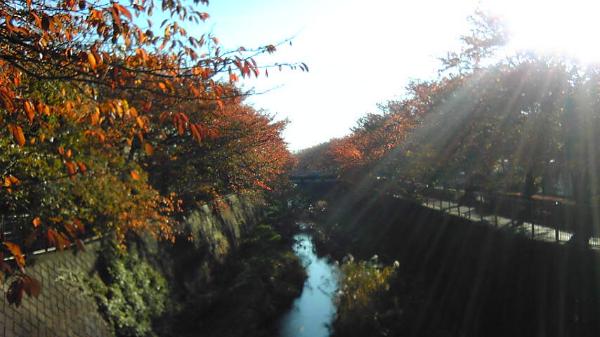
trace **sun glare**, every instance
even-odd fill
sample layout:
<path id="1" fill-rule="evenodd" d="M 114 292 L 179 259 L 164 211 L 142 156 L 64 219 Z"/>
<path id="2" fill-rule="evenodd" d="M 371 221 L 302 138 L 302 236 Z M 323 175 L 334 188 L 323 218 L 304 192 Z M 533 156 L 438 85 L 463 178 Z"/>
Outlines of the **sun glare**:
<path id="1" fill-rule="evenodd" d="M 573 57 L 584 63 L 593 63 L 600 62 L 600 42 L 597 37 L 600 30 L 600 20 L 597 19 L 600 12 L 600 1 L 583 0 L 489 0 L 484 2 L 484 7 L 506 20 L 511 36 L 510 47 L 519 50 L 528 50 L 545 53 L 558 53 Z"/>

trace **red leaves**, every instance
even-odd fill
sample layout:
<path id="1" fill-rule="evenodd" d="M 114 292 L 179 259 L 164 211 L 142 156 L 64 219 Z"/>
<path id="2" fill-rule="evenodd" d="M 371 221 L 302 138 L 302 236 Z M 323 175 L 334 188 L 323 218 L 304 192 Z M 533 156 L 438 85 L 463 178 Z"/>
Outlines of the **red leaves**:
<path id="1" fill-rule="evenodd" d="M 47 239 L 50 244 L 54 246 L 59 250 L 63 250 L 69 246 L 70 245 L 70 241 L 68 239 L 65 235 L 65 234 L 59 232 L 52 228 L 47 229 Z"/>
<path id="2" fill-rule="evenodd" d="M 130 20 L 132 20 L 132 16 L 130 12 L 125 7 L 121 5 L 116 2 L 113 2 L 113 7 L 116 11 L 116 12 L 121 14 L 126 17 Z"/>
<path id="3" fill-rule="evenodd" d="M 177 130 L 177 131 L 180 136 L 184 135 L 185 131 L 187 128 L 189 120 L 189 118 L 186 114 L 179 112 L 181 113 L 176 113 L 173 117 L 173 123 Z"/>
<path id="4" fill-rule="evenodd" d="M 201 128 L 199 124 L 193 124 L 193 122 L 190 126 L 190 131 L 194 139 L 199 143 L 202 141 Z"/>
<path id="5" fill-rule="evenodd" d="M 263 189 L 270 191 L 273 190 L 270 187 L 263 182 L 259 180 L 255 180 L 255 185 Z"/>
<path id="6" fill-rule="evenodd" d="M 31 297 L 38 297 L 41 291 L 41 286 L 40 282 L 32 277 L 25 274 L 20 274 L 10 285 L 6 295 L 7 300 L 9 304 L 14 304 L 18 307 L 22 303 L 23 294 L 26 294 Z"/>

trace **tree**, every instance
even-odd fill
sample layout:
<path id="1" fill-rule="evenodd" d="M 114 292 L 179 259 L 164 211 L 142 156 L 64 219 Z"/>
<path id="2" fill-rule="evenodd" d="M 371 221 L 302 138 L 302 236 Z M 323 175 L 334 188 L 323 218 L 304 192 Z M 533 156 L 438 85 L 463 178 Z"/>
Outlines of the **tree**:
<path id="1" fill-rule="evenodd" d="M 5 131 L 0 137 L 0 167 L 2 215 L 19 220 L 19 225 L 27 239 L 22 245 L 1 238 L 6 253 L 15 257 L 17 272 L 2 260 L 0 269 L 12 278 L 8 294 L 10 303 L 19 303 L 24 293 L 37 295 L 37 282 L 25 274 L 25 254 L 39 239 L 62 249 L 77 241 L 84 230 L 102 234 L 113 230 L 121 240 L 128 231 L 147 231 L 172 240 L 173 212 L 179 209 L 183 198 L 198 199 L 203 178 L 212 185 L 210 195 L 246 188 L 264 189 L 277 182 L 278 176 L 288 164 L 289 155 L 280 135 L 285 123 L 275 123 L 271 118 L 244 106 L 239 99 L 247 94 L 235 87 L 239 77 L 259 76 L 261 70 L 253 58 L 262 53 L 274 53 L 276 46 L 268 45 L 254 49 L 223 50 L 217 38 L 208 34 L 191 35 L 184 27 L 198 25 L 209 18 L 203 7 L 208 1 L 183 2 L 178 0 L 150 1 L 115 2 L 57 0 L 47 1 L 1 0 L 0 5 L 0 130 Z M 180 169 L 191 172 L 195 178 L 181 177 L 170 179 L 177 187 L 161 186 L 160 174 L 174 175 L 165 169 Z M 282 64 L 307 71 L 306 64 Z M 152 23 L 157 17 L 164 19 L 158 26 Z"/>

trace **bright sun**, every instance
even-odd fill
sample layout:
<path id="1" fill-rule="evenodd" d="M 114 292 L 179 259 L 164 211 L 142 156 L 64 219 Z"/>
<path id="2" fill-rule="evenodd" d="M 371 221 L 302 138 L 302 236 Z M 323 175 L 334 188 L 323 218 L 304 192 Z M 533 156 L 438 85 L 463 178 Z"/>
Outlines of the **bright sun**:
<path id="1" fill-rule="evenodd" d="M 511 47 L 517 49 L 524 49 L 542 52 L 562 53 L 575 58 L 585 63 L 600 62 L 600 21 L 597 17 L 600 13 L 600 1 L 590 0 L 483 0 L 483 7 L 500 16 L 506 20 L 511 36 Z"/>

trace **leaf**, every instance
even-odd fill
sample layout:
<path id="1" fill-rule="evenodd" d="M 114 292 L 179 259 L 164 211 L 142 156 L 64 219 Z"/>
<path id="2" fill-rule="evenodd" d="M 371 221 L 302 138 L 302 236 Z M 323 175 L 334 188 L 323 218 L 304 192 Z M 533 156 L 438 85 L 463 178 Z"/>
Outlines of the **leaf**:
<path id="1" fill-rule="evenodd" d="M 79 171 L 81 174 L 85 174 L 87 172 L 87 168 L 85 164 L 82 162 L 78 162 L 75 164 L 77 164 Z"/>
<path id="2" fill-rule="evenodd" d="M 24 255 L 23 255 L 20 247 L 16 244 L 11 242 L 5 241 L 3 244 L 11 253 L 15 258 L 16 263 L 22 268 L 24 267 L 25 263 L 25 259 Z"/>
<path id="3" fill-rule="evenodd" d="M 145 127 L 145 124 L 143 119 L 139 116 L 137 117 L 136 118 L 136 122 L 138 126 L 142 129 L 146 128 Z"/>
<path id="4" fill-rule="evenodd" d="M 97 67 L 97 62 L 93 53 L 89 52 L 87 52 L 87 58 L 88 62 L 91 67 L 91 68 L 95 70 Z"/>
<path id="5" fill-rule="evenodd" d="M 94 126 L 98 124 L 100 120 L 100 111 L 98 107 L 96 107 L 94 112 L 91 114 L 90 119 L 92 125 Z"/>
<path id="6" fill-rule="evenodd" d="M 165 83 L 161 82 L 160 81 L 158 85 L 163 92 L 166 92 L 167 89 Z"/>
<path id="7" fill-rule="evenodd" d="M 196 124 L 191 124 L 190 126 L 190 130 L 192 135 L 195 140 L 199 143 L 201 142 L 202 138 L 200 130 L 200 126 Z"/>
<path id="8" fill-rule="evenodd" d="M 65 164 L 67 170 L 67 174 L 68 172 L 69 176 L 71 176 L 75 175 L 77 172 L 77 168 L 75 164 L 71 161 L 66 161 Z"/>
<path id="9" fill-rule="evenodd" d="M 135 170 L 132 170 L 130 173 L 131 178 L 136 181 L 140 179 L 139 173 Z"/>
<path id="10" fill-rule="evenodd" d="M 33 104 L 28 100 L 27 100 L 25 101 L 24 102 L 24 109 L 26 113 L 28 119 L 31 125 L 33 122 L 35 115 L 35 108 Z"/>
<path id="11" fill-rule="evenodd" d="M 17 143 L 21 147 L 25 145 L 26 140 L 22 129 L 19 125 L 9 124 L 8 127 L 14 139 Z"/>
<path id="12" fill-rule="evenodd" d="M 38 297 L 41 291 L 41 285 L 39 281 L 32 277 L 27 275 L 22 276 L 23 284 L 23 289 L 26 294 L 31 297 Z"/>
<path id="13" fill-rule="evenodd" d="M 6 298 L 9 304 L 14 304 L 18 307 L 21 304 L 24 291 L 23 286 L 23 281 L 20 277 L 10 284 L 9 288 L 6 294 Z"/>
<path id="14" fill-rule="evenodd" d="M 64 234 L 60 233 L 55 230 L 51 228 L 47 230 L 47 234 L 48 242 L 59 250 L 61 251 L 68 247 L 70 243 L 68 239 L 66 238 Z"/>
<path id="15" fill-rule="evenodd" d="M 127 9 L 123 6 L 115 2 L 114 1 L 113 5 L 118 11 L 119 12 L 130 20 L 132 20 L 132 16 L 128 9 Z"/>
<path id="16" fill-rule="evenodd" d="M 34 227 L 34 228 L 38 228 L 41 224 L 42 222 L 40 218 L 41 217 L 35 217 L 32 222 L 32 223 Z"/>
<path id="17" fill-rule="evenodd" d="M 146 142 L 144 145 L 144 149 L 147 155 L 152 156 L 154 152 L 154 148 L 153 147 L 150 143 Z"/>

